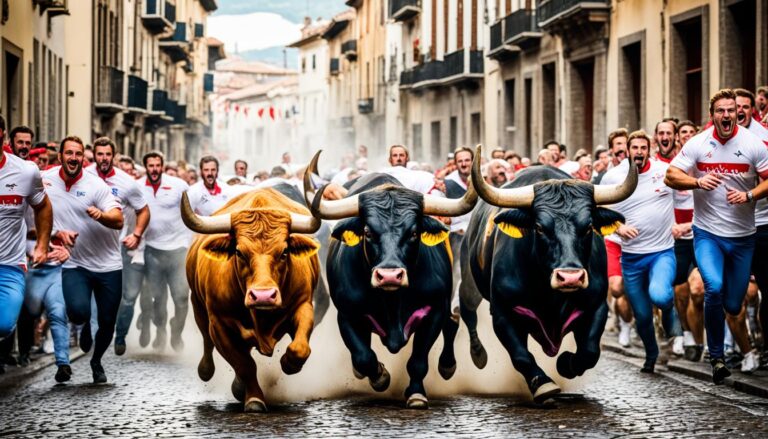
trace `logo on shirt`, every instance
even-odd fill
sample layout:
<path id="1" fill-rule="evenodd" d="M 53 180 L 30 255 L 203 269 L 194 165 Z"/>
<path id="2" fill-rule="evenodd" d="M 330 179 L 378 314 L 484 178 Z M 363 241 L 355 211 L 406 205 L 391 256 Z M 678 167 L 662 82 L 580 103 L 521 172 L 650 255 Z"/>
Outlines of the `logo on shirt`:
<path id="1" fill-rule="evenodd" d="M 740 157 L 744 155 L 740 150 L 736 150 L 738 151 L 733 154 L 737 157 Z"/>
<path id="2" fill-rule="evenodd" d="M 116 197 L 118 196 L 118 188 L 114 187 L 112 189 L 112 195 Z"/>
<path id="3" fill-rule="evenodd" d="M 16 183 L 9 183 L 11 184 L 6 184 L 5 187 L 12 191 L 18 186 Z"/>
<path id="4" fill-rule="evenodd" d="M 86 194 L 86 192 L 82 191 L 76 191 L 76 196 L 79 197 L 84 197 Z"/>
<path id="5" fill-rule="evenodd" d="M 18 195 L 0 195 L 0 206 L 10 205 L 11 206 L 20 206 L 23 202 L 23 197 Z"/>

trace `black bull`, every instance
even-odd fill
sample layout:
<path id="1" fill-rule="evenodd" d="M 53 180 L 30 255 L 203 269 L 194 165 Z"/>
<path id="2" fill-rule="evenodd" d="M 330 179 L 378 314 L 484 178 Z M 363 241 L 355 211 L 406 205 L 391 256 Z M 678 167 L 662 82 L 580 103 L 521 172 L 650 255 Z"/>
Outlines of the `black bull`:
<path id="1" fill-rule="evenodd" d="M 453 346 L 458 325 L 449 318 L 452 283 L 452 264 L 447 227 L 428 214 L 448 216 L 466 213 L 475 205 L 476 194 L 472 189 L 463 200 L 440 200 L 441 209 L 435 207 L 431 197 L 406 189 L 393 177 L 383 174 L 368 174 L 352 186 L 345 199 L 333 202 L 322 201 L 322 189 L 315 195 L 305 179 L 305 189 L 313 215 L 326 219 L 343 219 L 334 227 L 327 263 L 327 273 L 331 298 L 338 311 L 338 324 L 343 341 L 350 352 L 355 375 L 360 379 L 367 377 L 374 390 L 382 391 L 389 387 L 389 373 L 371 348 L 371 336 L 374 332 L 391 353 L 399 352 L 413 335 L 413 349 L 407 364 L 410 383 L 405 392 L 408 408 L 427 408 L 428 402 L 423 382 L 428 370 L 428 353 L 442 330 L 444 339 L 444 347 L 439 360 L 439 371 L 446 380 L 452 376 L 456 367 Z M 462 211 L 449 212 L 447 203 L 463 203 Z M 316 171 L 317 155 L 308 170 Z M 335 208 L 345 203 L 347 207 Z"/>
<path id="2" fill-rule="evenodd" d="M 495 195 L 514 188 L 528 189 L 527 201 L 513 200 L 520 208 L 503 209 L 481 201 L 473 213 L 461 251 L 462 282 L 460 287 L 461 315 L 470 332 L 470 352 L 475 365 L 481 368 L 486 365 L 487 355 L 477 335 L 477 308 L 482 299 L 489 300 L 494 331 L 510 356 L 514 367 L 524 376 L 535 401 L 541 402 L 560 390 L 538 365 L 527 347 L 528 334 L 532 336 L 550 357 L 557 356 L 565 334 L 573 332 L 576 343 L 576 352 L 563 352 L 557 360 L 557 370 L 564 378 L 575 378 L 596 365 L 600 354 L 600 340 L 607 318 L 607 264 L 605 246 L 599 231 L 607 235 L 623 218 L 620 214 L 595 205 L 616 203 L 620 196 L 629 197 L 636 184 L 636 172 L 633 186 L 631 176 L 623 185 L 623 193 L 612 192 L 612 200 L 606 197 L 606 187 L 594 187 L 587 183 L 573 181 L 566 173 L 549 166 L 537 166 L 520 173 L 515 180 L 500 190 L 480 188 L 479 169 L 473 169 L 473 180 L 481 197 L 503 205 Z"/>

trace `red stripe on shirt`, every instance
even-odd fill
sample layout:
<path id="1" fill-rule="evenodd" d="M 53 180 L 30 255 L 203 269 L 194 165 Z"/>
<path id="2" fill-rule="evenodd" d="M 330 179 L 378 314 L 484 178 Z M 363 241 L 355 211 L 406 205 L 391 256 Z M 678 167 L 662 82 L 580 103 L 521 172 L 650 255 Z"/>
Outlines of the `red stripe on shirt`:
<path id="1" fill-rule="evenodd" d="M 23 197 L 19 195 L 0 195 L 0 205 L 21 205 L 23 202 Z"/>
<path id="2" fill-rule="evenodd" d="M 675 220 L 676 224 L 680 224 L 692 222 L 694 213 L 693 209 L 678 209 L 674 209 Z"/>
<path id="3" fill-rule="evenodd" d="M 743 173 L 748 172 L 750 168 L 750 164 L 742 163 L 707 163 L 697 162 L 697 170 L 704 172 L 712 172 L 726 174 L 732 174 Z"/>

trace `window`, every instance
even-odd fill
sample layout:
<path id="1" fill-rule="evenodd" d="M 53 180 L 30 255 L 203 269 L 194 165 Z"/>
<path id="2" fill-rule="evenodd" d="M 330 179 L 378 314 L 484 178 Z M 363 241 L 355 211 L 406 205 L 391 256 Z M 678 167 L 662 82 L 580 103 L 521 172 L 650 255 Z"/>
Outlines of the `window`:
<path id="1" fill-rule="evenodd" d="M 421 158 L 422 150 L 422 126 L 419 122 L 418 124 L 412 124 L 413 146 L 412 156 L 411 159 L 413 160 L 417 160 Z"/>
<path id="2" fill-rule="evenodd" d="M 641 41 L 625 45 L 620 52 L 621 63 L 619 74 L 619 124 L 631 131 L 639 129 L 641 125 L 642 100 L 641 97 L 642 64 L 641 53 Z"/>
<path id="3" fill-rule="evenodd" d="M 526 78 L 524 81 L 525 105 L 525 123 L 526 127 L 525 132 L 525 143 L 524 147 L 529 151 L 531 151 L 533 126 L 533 110 L 532 112 L 533 104 L 533 78 Z"/>
<path id="4" fill-rule="evenodd" d="M 504 110 L 505 118 L 505 127 L 515 127 L 515 79 L 511 79 L 504 82 L 505 104 Z"/>
<path id="5" fill-rule="evenodd" d="M 312 71 L 315 71 L 316 69 L 316 55 L 313 54 L 312 57 Z"/>
<path id="6" fill-rule="evenodd" d="M 450 134 L 449 132 L 450 140 L 449 138 L 451 151 L 455 150 L 458 146 L 458 137 L 457 128 L 458 130 L 457 117 L 453 115 L 450 119 Z"/>
<path id="7" fill-rule="evenodd" d="M 441 125 L 440 121 L 433 121 L 431 124 L 431 136 L 430 141 L 431 155 L 431 159 L 434 163 L 439 160 L 441 155 L 441 138 L 440 134 Z"/>
<path id="8" fill-rule="evenodd" d="M 541 115 L 542 135 L 545 140 L 551 139 L 555 139 L 556 113 L 556 100 L 555 96 L 556 84 L 556 77 L 555 62 L 542 65 L 542 82 Z"/>
<path id="9" fill-rule="evenodd" d="M 481 113 L 472 113 L 471 116 L 471 133 L 470 144 L 475 145 L 481 143 Z"/>

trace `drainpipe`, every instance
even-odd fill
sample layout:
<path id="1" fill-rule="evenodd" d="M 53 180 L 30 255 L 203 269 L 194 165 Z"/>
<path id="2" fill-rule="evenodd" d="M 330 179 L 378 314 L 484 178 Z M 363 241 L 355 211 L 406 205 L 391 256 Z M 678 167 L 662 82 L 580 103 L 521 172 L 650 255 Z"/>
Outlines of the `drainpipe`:
<path id="1" fill-rule="evenodd" d="M 662 9 L 660 14 L 661 28 L 661 49 L 662 71 L 662 117 L 666 117 L 665 115 L 669 114 L 667 95 L 667 90 L 669 78 L 668 71 L 667 53 L 666 48 L 667 43 L 666 32 L 666 11 L 668 3 L 668 0 L 663 0 L 662 5 Z"/>

